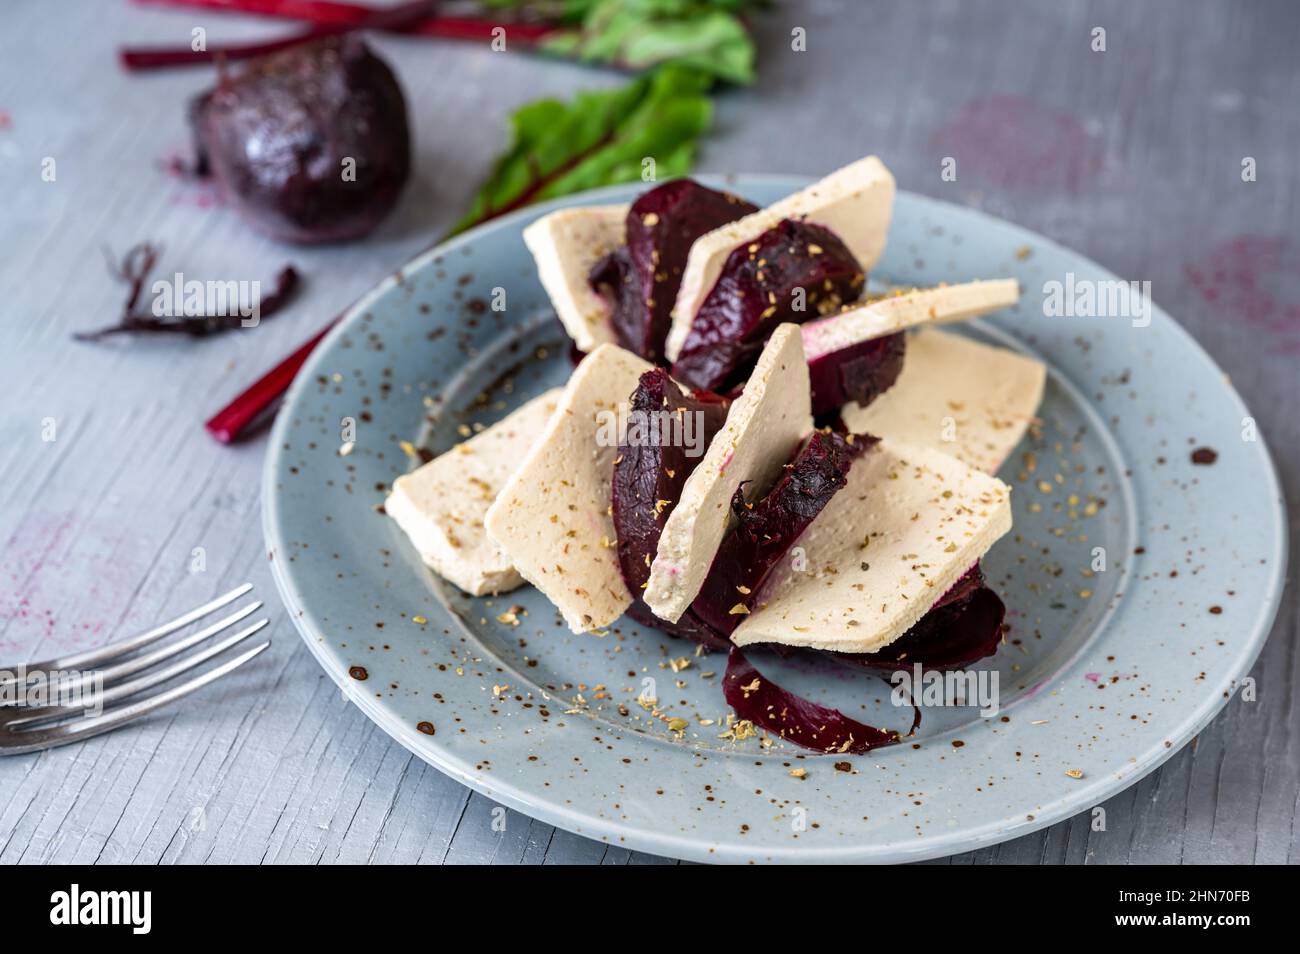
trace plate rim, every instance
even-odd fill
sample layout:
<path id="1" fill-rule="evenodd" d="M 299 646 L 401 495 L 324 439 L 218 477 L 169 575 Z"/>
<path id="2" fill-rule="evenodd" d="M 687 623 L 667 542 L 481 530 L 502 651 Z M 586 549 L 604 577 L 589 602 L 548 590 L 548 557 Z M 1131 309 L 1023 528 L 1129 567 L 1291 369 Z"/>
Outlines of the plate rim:
<path id="1" fill-rule="evenodd" d="M 1256 436 L 1267 479 L 1274 539 L 1269 557 L 1273 570 L 1266 597 L 1246 630 L 1251 644 L 1237 666 L 1206 687 L 1201 701 L 1157 749 L 1136 755 L 1131 772 L 1109 772 L 1079 786 L 1034 814 L 1033 820 L 1007 825 L 1004 820 L 934 834 L 913 848 L 893 842 L 822 847 L 764 845 L 747 851 L 742 845 L 719 843 L 632 824 L 573 809 L 528 788 L 478 774 L 433 737 L 424 736 L 383 712 L 382 707 L 336 671 L 318 648 L 325 636 L 311 627 L 304 607 L 299 605 L 284 561 L 275 557 L 286 550 L 277 530 L 279 507 L 275 486 L 292 409 L 336 340 L 350 332 L 372 304 L 417 271 L 494 231 L 506 230 L 558 208 L 622 198 L 637 182 L 591 190 L 535 204 L 482 224 L 417 255 L 387 275 L 349 307 L 304 363 L 285 395 L 270 432 L 261 483 L 261 522 L 275 586 L 299 635 L 320 666 L 371 722 L 417 757 L 475 791 L 542 822 L 609 844 L 685 860 L 712 862 L 744 862 L 759 856 L 773 862 L 814 863 L 906 862 L 938 858 L 983 848 L 1049 827 L 1136 784 L 1180 750 L 1225 708 L 1238 681 L 1249 673 L 1267 641 L 1280 608 L 1289 566 L 1289 543 L 1284 496 L 1275 461 L 1263 433 Z M 901 189 L 898 196 L 934 211 L 953 209 L 1003 228 L 1011 227 L 1040 245 L 1080 259 L 1110 280 L 1119 276 L 1081 253 L 1028 228 L 978 209 Z M 697 180 L 714 187 L 735 188 L 739 181 L 798 189 L 815 180 L 809 176 L 758 173 L 696 176 Z M 1151 300 L 1151 309 L 1160 311 L 1177 334 L 1221 376 L 1219 382 L 1244 415 L 1251 416 L 1245 401 L 1208 351 L 1175 318 Z"/>

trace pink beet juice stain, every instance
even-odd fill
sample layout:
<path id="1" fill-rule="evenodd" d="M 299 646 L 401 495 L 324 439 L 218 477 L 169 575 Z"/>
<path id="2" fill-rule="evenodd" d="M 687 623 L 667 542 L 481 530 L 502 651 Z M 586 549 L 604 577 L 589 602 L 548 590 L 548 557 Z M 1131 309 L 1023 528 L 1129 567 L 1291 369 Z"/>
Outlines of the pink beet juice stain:
<path id="1" fill-rule="evenodd" d="M 996 94 L 968 100 L 932 134 L 929 145 L 957 161 L 957 181 L 971 180 L 1009 190 L 1080 192 L 1095 179 L 1104 166 L 1104 147 L 1077 116 L 1024 97 Z"/>
<path id="2" fill-rule="evenodd" d="M 1276 346 L 1285 353 L 1300 353 L 1300 256 L 1290 239 L 1280 236 L 1240 235 L 1212 247 L 1201 260 L 1184 266 L 1184 276 L 1204 300 L 1222 311 L 1225 318 L 1244 321 L 1271 334 L 1276 340 Z"/>

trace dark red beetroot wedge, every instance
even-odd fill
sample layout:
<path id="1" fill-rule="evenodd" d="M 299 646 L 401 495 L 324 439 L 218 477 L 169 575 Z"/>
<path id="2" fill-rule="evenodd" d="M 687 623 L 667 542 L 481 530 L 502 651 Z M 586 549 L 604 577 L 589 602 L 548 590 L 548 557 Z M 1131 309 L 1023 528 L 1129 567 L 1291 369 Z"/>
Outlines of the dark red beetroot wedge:
<path id="1" fill-rule="evenodd" d="M 878 440 L 870 435 L 850 435 L 818 430 L 809 437 L 770 492 L 754 504 L 746 504 L 742 486 L 734 496 L 732 505 L 738 524 L 724 537 L 700 592 L 691 606 L 691 613 L 713 631 L 729 636 L 755 603 L 764 581 L 844 483 L 854 459 Z"/>
<path id="2" fill-rule="evenodd" d="M 612 304 L 611 320 L 620 345 L 655 363 L 662 363 L 664 342 L 670 326 L 671 313 L 691 244 L 701 235 L 759 210 L 756 206 L 729 193 L 709 189 L 687 178 L 664 183 L 640 196 L 629 209 L 625 227 L 626 245 L 601 259 L 591 270 L 588 283 Z"/>
<path id="3" fill-rule="evenodd" d="M 327 242 L 359 237 L 370 232 L 393 208 L 410 172 L 410 143 L 405 100 L 391 69 L 354 35 L 309 42 L 251 62 L 199 98 L 190 111 L 197 139 L 199 169 L 214 174 L 228 198 L 251 223 L 273 237 L 294 242 Z"/>
<path id="4" fill-rule="evenodd" d="M 743 383 L 772 331 L 783 322 L 801 322 L 836 312 L 842 304 L 857 300 L 865 284 L 865 274 L 848 248 L 833 232 L 814 224 L 788 219 L 731 252 L 718 279 L 695 315 L 682 349 L 673 366 L 673 377 L 691 387 L 724 393 Z"/>
<path id="5" fill-rule="evenodd" d="M 895 744 L 903 737 L 898 731 L 882 729 L 859 722 L 836 710 L 799 697 L 762 676 L 738 647 L 732 647 L 724 679 L 724 696 L 740 718 L 747 720 L 786 740 L 809 749 L 829 753 L 862 754 L 885 745 Z M 920 710 L 914 707 L 914 716 L 909 735 L 920 725 Z"/>
<path id="6" fill-rule="evenodd" d="M 617 553 L 623 578 L 639 604 L 664 524 L 680 496 L 688 476 L 699 463 L 709 443 L 725 421 L 729 404 L 715 395 L 686 395 L 662 368 L 644 372 L 630 400 L 628 425 L 615 460 L 612 483 L 612 515 L 617 541 Z M 693 448 L 674 436 L 686 434 L 692 438 Z M 689 423 L 690 431 L 676 429 Z"/>
<path id="7" fill-rule="evenodd" d="M 826 415 L 835 414 L 847 403 L 855 401 L 865 407 L 896 383 L 902 369 L 905 355 L 906 337 L 902 332 L 869 340 L 812 358 L 808 362 L 812 395 L 813 414 L 820 422 Z"/>

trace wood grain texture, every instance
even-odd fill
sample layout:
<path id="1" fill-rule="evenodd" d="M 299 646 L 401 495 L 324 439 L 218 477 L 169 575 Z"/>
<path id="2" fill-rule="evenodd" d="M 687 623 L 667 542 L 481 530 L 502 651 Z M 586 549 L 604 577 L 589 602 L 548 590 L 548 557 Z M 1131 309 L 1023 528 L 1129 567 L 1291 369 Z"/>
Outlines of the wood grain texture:
<path id="1" fill-rule="evenodd" d="M 505 112 L 530 98 L 619 82 L 607 73 L 459 44 L 388 38 L 375 40 L 398 69 L 416 119 L 417 175 L 396 216 L 366 243 L 304 251 L 257 238 L 227 210 L 204 206 L 203 191 L 160 172 L 157 160 L 186 149 L 185 100 L 211 80 L 206 70 L 127 76 L 115 65 L 114 48 L 127 41 L 185 43 L 198 25 L 215 41 L 271 34 L 284 27 L 237 17 L 156 11 L 114 2 L 10 0 L 0 43 L 0 382 L 0 659 L 15 662 L 105 641 L 148 626 L 247 579 L 271 605 L 273 648 L 251 667 L 137 727 L 72 747 L 0 761 L 0 863 L 111 862 L 622 864 L 664 861 L 590 841 L 504 810 L 411 757 L 341 699 L 280 612 L 264 554 L 257 508 L 264 441 L 219 448 L 201 430 L 202 419 L 456 218 L 505 136 Z M 787 3 L 759 20 L 759 85 L 719 96 L 715 128 L 700 154 L 700 170 L 818 174 L 873 150 L 883 155 L 905 188 L 984 208 L 1080 250 L 1126 278 L 1151 280 L 1154 297 L 1211 352 L 1244 395 L 1274 453 L 1289 500 L 1300 484 L 1300 175 L 1295 171 L 1300 134 L 1300 8 L 1290 2 L 827 2 Z M 1255 674 L 1258 702 L 1235 700 L 1196 740 L 1155 773 L 1106 803 L 1107 831 L 1092 832 L 1088 815 L 948 863 L 1300 862 L 1300 727 L 1297 599 L 1292 585 Z M 268 280 L 285 260 L 300 265 L 308 284 L 298 303 L 256 329 L 206 341 L 72 342 L 70 332 L 112 321 L 122 294 L 105 273 L 101 248 L 120 251 L 145 238 L 164 243 L 161 274 Z M 790 30 L 807 30 L 808 52 L 790 51 Z M 1106 29 L 1106 52 L 1089 49 L 1092 28 Z M 957 181 L 940 179 L 944 156 L 957 159 Z M 42 158 L 56 159 L 57 181 L 41 180 Z M 1254 157 L 1258 181 L 1242 182 L 1241 163 Z M 194 547 L 205 549 L 206 570 L 190 572 Z M 42 441 L 43 421 L 53 418 L 56 440 Z"/>

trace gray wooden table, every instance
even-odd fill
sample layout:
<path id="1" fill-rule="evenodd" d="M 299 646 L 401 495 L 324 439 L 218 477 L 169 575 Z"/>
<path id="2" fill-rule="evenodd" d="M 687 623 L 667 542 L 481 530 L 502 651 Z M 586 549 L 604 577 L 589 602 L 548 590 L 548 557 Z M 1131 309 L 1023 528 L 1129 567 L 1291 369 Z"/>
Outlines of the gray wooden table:
<path id="1" fill-rule="evenodd" d="M 206 69 L 127 76 L 114 63 L 122 42 L 186 42 L 197 25 L 215 41 L 284 29 L 243 18 L 141 9 L 116 0 L 7 0 L 0 36 L 0 659 L 10 664 L 108 640 L 152 624 L 247 579 L 272 606 L 274 647 L 252 668 L 138 727 L 72 747 L 0 761 L 0 862 L 659 862 L 509 813 L 504 833 L 492 829 L 492 804 L 412 757 L 342 700 L 280 611 L 266 562 L 258 518 L 264 439 L 231 449 L 211 442 L 201 420 L 457 217 L 504 139 L 506 111 L 530 98 L 616 82 L 609 74 L 460 44 L 383 38 L 376 41 L 398 70 L 415 118 L 418 171 L 397 215 L 365 243 L 310 251 L 271 244 L 158 165 L 186 147 L 185 101 L 211 80 Z M 905 188 L 983 207 L 1076 248 L 1127 278 L 1152 281 L 1153 296 L 1209 349 L 1245 396 L 1274 452 L 1290 500 L 1300 485 L 1300 155 L 1300 6 L 1292 2 L 844 2 L 786 3 L 758 21 L 761 78 L 756 88 L 722 94 L 699 169 L 818 174 L 873 150 L 884 156 Z M 1284 862 L 1300 860 L 1300 725 L 1297 605 L 1293 586 L 1256 671 L 1258 702 L 1233 701 L 1197 740 L 1155 773 L 1107 803 L 1108 831 L 1092 832 L 1084 816 L 952 862 Z M 122 298 L 100 255 L 146 239 L 165 244 L 161 274 L 268 279 L 288 259 L 307 273 L 306 292 L 290 310 L 250 332 L 203 341 L 143 340 L 78 345 L 69 333 L 114 320 Z M 957 182 L 940 179 L 942 157 L 958 159 Z M 807 52 L 789 49 L 794 26 L 806 28 Z M 1242 182 L 1243 158 L 1255 159 L 1256 182 Z M 191 572 L 195 547 L 206 554 L 206 569 Z M 41 177 L 44 158 L 55 159 L 54 182 Z M 1105 29 L 1105 52 L 1094 51 L 1094 28 Z"/>

